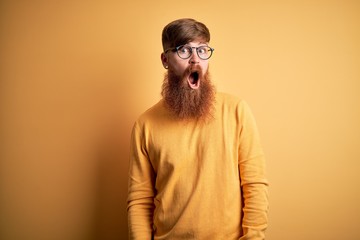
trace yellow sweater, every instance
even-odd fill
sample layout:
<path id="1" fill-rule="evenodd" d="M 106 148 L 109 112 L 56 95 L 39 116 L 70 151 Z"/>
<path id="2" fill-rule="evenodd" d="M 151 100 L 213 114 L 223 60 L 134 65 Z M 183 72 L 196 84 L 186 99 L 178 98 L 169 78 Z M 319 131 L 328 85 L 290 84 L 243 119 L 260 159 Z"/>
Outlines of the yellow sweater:
<path id="1" fill-rule="evenodd" d="M 167 110 L 162 100 L 147 111 L 136 121 L 132 131 L 128 197 L 128 219 L 130 239 L 146 240 L 155 239 L 179 239 L 230 240 L 234 239 L 249 240 L 255 240 L 265 239 L 264 233 L 267 226 L 267 212 L 268 208 L 267 189 L 268 184 L 265 175 L 265 163 L 254 118 L 245 102 L 227 94 L 220 93 L 216 94 L 216 108 L 213 120 L 206 124 L 198 122 L 181 122 Z"/>

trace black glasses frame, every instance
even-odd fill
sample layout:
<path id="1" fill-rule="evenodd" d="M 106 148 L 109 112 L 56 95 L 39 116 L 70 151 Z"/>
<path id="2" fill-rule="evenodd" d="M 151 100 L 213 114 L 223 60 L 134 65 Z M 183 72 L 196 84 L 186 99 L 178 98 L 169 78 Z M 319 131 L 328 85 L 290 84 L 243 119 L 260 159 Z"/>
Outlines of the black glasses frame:
<path id="1" fill-rule="evenodd" d="M 212 56 L 213 52 L 215 49 L 208 46 L 190 47 L 192 46 L 182 45 L 181 45 L 173 48 L 169 48 L 164 51 L 164 53 L 168 53 L 166 52 L 171 51 L 178 53 L 176 54 L 182 59 L 188 59 L 192 56 L 193 52 L 193 50 L 194 48 L 199 58 L 203 60 L 207 60 L 208 59 Z M 191 54 L 187 57 L 185 58 L 180 56 L 178 50 L 182 48 L 183 47 L 187 47 L 191 49 Z M 207 47 L 209 48 L 211 53 L 210 54 L 207 58 L 204 58 L 199 55 L 199 53 L 198 49 L 203 48 L 203 47 Z"/>

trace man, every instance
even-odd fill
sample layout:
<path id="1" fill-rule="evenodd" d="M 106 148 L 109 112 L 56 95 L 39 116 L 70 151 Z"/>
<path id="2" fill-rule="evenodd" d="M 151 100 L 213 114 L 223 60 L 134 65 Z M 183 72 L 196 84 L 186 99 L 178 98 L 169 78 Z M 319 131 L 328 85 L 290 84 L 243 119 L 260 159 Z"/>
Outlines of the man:
<path id="1" fill-rule="evenodd" d="M 129 174 L 128 211 L 128 218 L 130 239 L 222 239 L 226 240 L 239 239 L 265 239 L 264 233 L 267 226 L 267 181 L 265 177 L 264 158 L 254 120 L 248 106 L 245 102 L 227 94 L 217 93 L 210 80 L 208 70 L 208 61 L 214 50 L 209 46 L 210 36 L 209 30 L 204 24 L 191 19 L 180 19 L 170 23 L 163 29 L 162 42 L 164 51 L 161 55 L 162 64 L 167 71 L 162 88 L 162 100 L 140 116 L 133 128 L 131 142 L 131 153 Z"/>

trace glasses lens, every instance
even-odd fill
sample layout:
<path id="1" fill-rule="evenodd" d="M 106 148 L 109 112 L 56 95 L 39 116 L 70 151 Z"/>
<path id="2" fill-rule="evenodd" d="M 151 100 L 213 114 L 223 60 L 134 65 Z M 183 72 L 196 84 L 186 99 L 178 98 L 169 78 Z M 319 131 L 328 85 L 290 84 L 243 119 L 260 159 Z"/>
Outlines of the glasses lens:
<path id="1" fill-rule="evenodd" d="M 197 51 L 198 55 L 200 58 L 205 60 L 210 58 L 212 54 L 212 50 L 211 48 L 207 46 L 205 46 L 197 48 Z"/>
<path id="2" fill-rule="evenodd" d="M 181 46 L 177 48 L 177 52 L 180 58 L 186 59 L 190 57 L 192 53 L 192 48 L 188 46 Z"/>
<path id="3" fill-rule="evenodd" d="M 201 59 L 206 60 L 210 58 L 212 54 L 213 50 L 213 49 L 207 46 L 200 46 L 202 47 L 197 47 L 196 50 L 197 54 Z M 180 46 L 176 48 L 177 53 L 180 58 L 185 59 L 189 58 L 192 54 L 193 49 L 192 48 L 192 47 L 184 45 L 185 46 Z M 195 48 L 194 46 L 193 48 Z"/>

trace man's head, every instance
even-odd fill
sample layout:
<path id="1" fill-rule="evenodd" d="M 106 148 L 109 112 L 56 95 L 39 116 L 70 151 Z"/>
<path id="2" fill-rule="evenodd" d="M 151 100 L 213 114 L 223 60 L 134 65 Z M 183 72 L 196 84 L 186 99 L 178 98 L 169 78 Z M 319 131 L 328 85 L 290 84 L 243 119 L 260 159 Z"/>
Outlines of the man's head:
<path id="1" fill-rule="evenodd" d="M 165 52 L 166 49 L 173 48 L 182 45 L 187 44 L 187 43 L 197 39 L 201 39 L 202 41 L 207 43 L 210 42 L 210 33 L 208 29 L 204 24 L 193 19 L 179 19 L 170 23 L 164 27 L 162 34 L 162 39 L 163 51 Z"/>
<path id="2" fill-rule="evenodd" d="M 192 19 L 179 19 L 170 23 L 163 29 L 162 36 L 162 42 L 164 51 L 161 55 L 162 64 L 168 71 L 165 77 L 162 89 L 162 94 L 168 106 L 176 115 L 182 119 L 193 119 L 208 118 L 212 113 L 215 95 L 215 90 L 209 79 L 208 66 L 208 60 L 211 56 L 214 49 L 208 46 L 210 39 L 210 33 L 208 29 L 204 24 Z"/>

